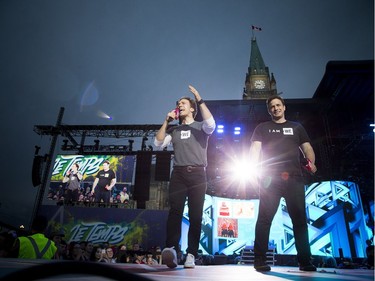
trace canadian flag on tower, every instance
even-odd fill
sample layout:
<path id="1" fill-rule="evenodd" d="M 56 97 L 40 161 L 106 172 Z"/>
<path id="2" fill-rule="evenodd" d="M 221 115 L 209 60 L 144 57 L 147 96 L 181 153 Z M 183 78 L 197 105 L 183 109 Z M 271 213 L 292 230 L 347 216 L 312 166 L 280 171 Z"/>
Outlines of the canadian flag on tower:
<path id="1" fill-rule="evenodd" d="M 263 30 L 259 27 L 252 25 L 252 30 L 260 31 Z"/>

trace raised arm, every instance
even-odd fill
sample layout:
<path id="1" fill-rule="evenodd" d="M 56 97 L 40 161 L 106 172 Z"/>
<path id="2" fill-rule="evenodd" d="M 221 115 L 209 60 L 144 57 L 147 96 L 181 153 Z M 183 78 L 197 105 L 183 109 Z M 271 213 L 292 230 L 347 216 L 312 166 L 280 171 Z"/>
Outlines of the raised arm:
<path id="1" fill-rule="evenodd" d="M 203 120 L 207 120 L 213 117 L 210 111 L 204 102 L 199 93 L 193 86 L 189 85 L 189 89 L 190 91 L 194 96 L 202 116 Z"/>

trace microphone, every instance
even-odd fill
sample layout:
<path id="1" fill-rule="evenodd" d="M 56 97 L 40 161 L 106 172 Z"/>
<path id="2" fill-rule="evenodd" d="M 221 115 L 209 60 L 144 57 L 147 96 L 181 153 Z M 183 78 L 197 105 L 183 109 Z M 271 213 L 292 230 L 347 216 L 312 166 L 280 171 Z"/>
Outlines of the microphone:
<path id="1" fill-rule="evenodd" d="M 303 166 L 303 167 L 305 170 L 306 171 L 311 175 L 314 175 L 314 173 L 313 173 L 310 165 L 311 163 L 310 159 L 306 158 L 305 157 L 305 162 Z"/>
<path id="2" fill-rule="evenodd" d="M 175 120 L 178 120 L 179 118 L 180 112 L 179 107 L 176 107 L 174 111 L 176 115 L 175 118 Z"/>
<path id="3" fill-rule="evenodd" d="M 178 120 L 179 118 L 179 116 L 180 112 L 179 107 L 177 107 L 174 109 L 175 117 L 174 119 L 171 117 L 168 118 L 168 122 L 170 122 L 174 120 Z"/>

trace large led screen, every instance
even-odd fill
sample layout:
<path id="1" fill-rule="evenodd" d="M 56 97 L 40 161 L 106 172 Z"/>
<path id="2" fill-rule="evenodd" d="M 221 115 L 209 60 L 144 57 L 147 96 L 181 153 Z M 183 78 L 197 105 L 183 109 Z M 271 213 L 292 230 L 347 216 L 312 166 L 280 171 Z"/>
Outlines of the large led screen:
<path id="1" fill-rule="evenodd" d="M 129 199 L 129 195 L 132 191 L 132 186 L 136 155 L 57 155 L 57 156 L 53 165 L 51 178 L 46 200 L 59 202 L 63 203 L 65 191 L 66 191 L 66 183 L 62 182 L 64 176 L 71 168 L 73 164 L 77 163 L 79 166 L 79 172 L 81 172 L 83 176 L 80 187 L 79 193 L 80 193 L 79 202 L 92 202 L 93 198 L 90 193 L 96 175 L 102 168 L 102 163 L 106 160 L 110 162 L 110 168 L 115 172 L 117 182 L 115 186 L 112 190 L 111 202 L 116 203 L 123 203 Z"/>

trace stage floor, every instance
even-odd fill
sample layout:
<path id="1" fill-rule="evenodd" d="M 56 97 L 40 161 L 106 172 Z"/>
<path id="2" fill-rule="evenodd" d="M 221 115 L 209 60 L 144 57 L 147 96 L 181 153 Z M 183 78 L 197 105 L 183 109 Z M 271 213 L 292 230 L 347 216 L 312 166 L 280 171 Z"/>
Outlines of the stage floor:
<path id="1" fill-rule="evenodd" d="M 255 271 L 251 265 L 237 265 L 233 264 L 219 265 L 209 265 L 197 266 L 193 269 L 184 269 L 182 265 L 174 269 L 170 269 L 163 265 L 152 266 L 133 264 L 111 264 L 84 262 L 61 262 L 34 260 L 6 259 L 0 259 L 0 280 L 20 280 L 35 280 L 39 279 L 48 280 L 88 280 L 92 281 L 97 280 L 152 280 L 163 281 L 170 280 L 187 281 L 196 280 L 209 281 L 227 280 L 243 281 L 262 280 L 266 281 L 273 280 L 298 280 L 317 281 L 350 280 L 361 281 L 374 280 L 374 270 L 364 269 L 348 269 L 326 268 L 318 268 L 318 272 L 301 272 L 298 267 L 280 266 L 273 266 L 271 271 L 266 273 L 262 273 Z M 18 276 L 13 275 L 12 279 L 6 278 L 13 274 L 18 274 Z"/>

